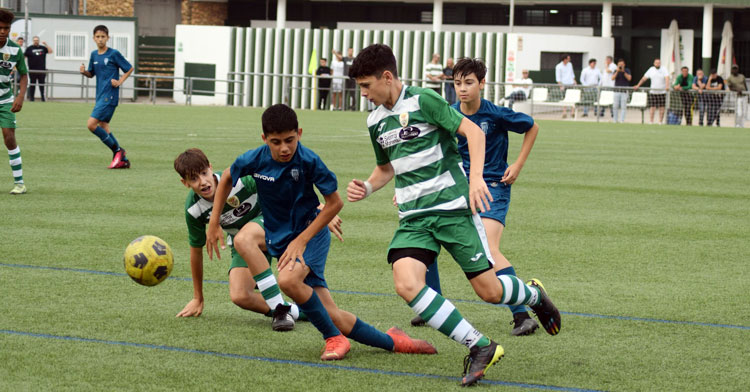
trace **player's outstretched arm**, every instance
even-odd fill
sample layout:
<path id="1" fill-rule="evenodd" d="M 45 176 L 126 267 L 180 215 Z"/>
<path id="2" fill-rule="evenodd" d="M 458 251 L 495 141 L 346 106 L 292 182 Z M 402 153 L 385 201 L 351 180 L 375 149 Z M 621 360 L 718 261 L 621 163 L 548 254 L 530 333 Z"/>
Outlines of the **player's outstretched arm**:
<path id="1" fill-rule="evenodd" d="M 221 243 L 221 249 L 225 249 L 225 240 L 220 225 L 220 217 L 228 196 L 232 188 L 232 177 L 230 171 L 231 167 L 224 171 L 218 183 L 214 197 L 213 210 L 219 213 L 212 213 L 209 222 L 207 230 L 206 239 L 207 252 L 211 261 L 213 258 L 213 252 L 215 251 L 218 258 L 221 259 L 218 243 Z"/>
<path id="2" fill-rule="evenodd" d="M 88 78 L 92 78 L 93 76 L 93 74 L 91 72 L 87 71 L 84 64 L 82 63 L 79 70 L 80 73 Z"/>
<path id="3" fill-rule="evenodd" d="M 324 195 L 325 203 L 324 207 L 310 225 L 292 241 L 289 243 L 284 252 L 278 260 L 278 271 L 288 266 L 290 271 L 296 267 L 296 260 L 299 260 L 303 266 L 305 262 L 303 256 L 307 243 L 337 215 L 343 207 L 343 203 L 337 191 L 328 195 Z"/>
<path id="4" fill-rule="evenodd" d="M 508 166 L 508 167 L 505 171 L 501 182 L 509 185 L 515 182 L 523 167 L 532 149 L 539 131 L 539 127 L 537 123 L 535 123 L 526 133 L 525 132 L 520 154 L 514 163 Z"/>
<path id="5" fill-rule="evenodd" d="M 470 159 L 469 194 L 470 207 L 473 213 L 477 213 L 477 210 L 484 212 L 490 209 L 489 203 L 493 200 L 488 188 L 483 178 L 483 171 L 485 155 L 485 136 L 483 132 L 477 125 L 467 118 L 463 118 L 456 132 L 465 137 L 467 140 Z"/>
<path id="6" fill-rule="evenodd" d="M 394 170 L 391 164 L 387 163 L 388 164 L 376 166 L 369 178 L 365 181 L 354 179 L 347 185 L 347 201 L 354 202 L 364 199 L 372 193 L 380 189 L 388 183 L 394 177 Z"/>
<path id="7" fill-rule="evenodd" d="M 194 294 L 191 300 L 175 317 L 197 317 L 201 315 L 204 307 L 204 300 L 202 288 L 203 278 L 203 248 L 190 247 L 190 263 Z"/>

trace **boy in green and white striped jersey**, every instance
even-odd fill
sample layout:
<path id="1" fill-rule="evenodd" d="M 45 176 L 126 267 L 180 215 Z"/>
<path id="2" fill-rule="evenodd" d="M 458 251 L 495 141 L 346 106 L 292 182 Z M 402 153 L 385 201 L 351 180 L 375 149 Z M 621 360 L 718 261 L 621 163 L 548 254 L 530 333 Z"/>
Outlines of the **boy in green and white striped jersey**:
<path id="1" fill-rule="evenodd" d="M 10 10 L 0 9 L 0 53 L 2 57 L 0 64 L 0 124 L 5 145 L 7 149 L 15 186 L 9 193 L 14 195 L 27 193 L 23 178 L 21 152 L 15 137 L 16 122 L 15 113 L 21 110 L 28 80 L 28 71 L 24 59 L 24 54 L 19 45 L 9 39 L 10 28 L 15 16 Z M 18 95 L 14 97 L 11 74 L 14 66 L 20 75 Z"/>
<path id="2" fill-rule="evenodd" d="M 273 317 L 272 328 L 276 331 L 287 331 L 293 329 L 296 320 L 303 316 L 295 304 L 288 304 L 282 296 L 276 280 L 271 270 L 268 257 L 264 255 L 265 245 L 265 234 L 255 181 L 248 175 L 239 182 L 231 191 L 221 215 L 221 226 L 231 239 L 242 229 L 252 232 L 258 246 L 251 260 L 244 260 L 235 249 L 231 246 L 232 260 L 229 272 L 229 283 L 230 297 L 233 303 L 242 308 Z M 200 316 L 204 308 L 203 285 L 203 248 L 206 243 L 206 226 L 212 213 L 214 196 L 222 173 L 213 171 L 208 159 L 200 149 L 194 148 L 185 151 L 175 159 L 174 168 L 180 174 L 182 183 L 190 189 L 185 203 L 185 216 L 189 237 L 191 272 L 193 279 L 193 298 L 176 317 Z M 256 282 L 260 293 L 253 292 Z"/>
<path id="3" fill-rule="evenodd" d="M 461 115 L 433 90 L 403 85 L 398 78 L 395 58 L 389 46 L 375 44 L 364 49 L 355 59 L 349 73 L 360 87 L 362 96 L 378 106 L 368 117 L 367 123 L 376 157 L 377 165 L 367 181 L 353 179 L 347 187 L 347 198 L 352 203 L 363 199 L 395 178 L 396 192 L 400 222 L 389 247 L 388 262 L 392 264 L 395 289 L 414 311 L 431 326 L 470 349 L 465 365 L 462 386 L 472 385 L 484 376 L 486 370 L 504 355 L 503 348 L 475 329 L 450 302 L 425 284 L 426 268 L 433 263 L 441 247 L 445 248 L 460 266 L 479 297 L 488 302 L 497 304 L 530 305 L 551 334 L 559 332 L 560 316 L 539 282 L 534 280 L 527 284 L 514 276 L 499 280 L 493 272 L 493 261 L 482 222 L 477 212 L 487 210 L 492 197 L 483 178 L 485 135 L 478 126 Z M 470 158 L 470 182 L 464 175 L 455 137 L 457 133 L 467 138 Z"/>

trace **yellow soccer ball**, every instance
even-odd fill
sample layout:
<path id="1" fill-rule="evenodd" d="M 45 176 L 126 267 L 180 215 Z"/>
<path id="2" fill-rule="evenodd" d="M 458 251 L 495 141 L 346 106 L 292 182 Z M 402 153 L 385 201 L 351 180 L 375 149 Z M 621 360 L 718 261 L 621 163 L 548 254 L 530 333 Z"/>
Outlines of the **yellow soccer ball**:
<path id="1" fill-rule="evenodd" d="M 173 267 L 173 254 L 171 249 L 165 241 L 155 236 L 146 235 L 137 238 L 130 243 L 126 249 L 124 255 L 124 263 L 127 274 L 136 282 L 142 285 L 149 286 L 153 286 L 159 284 L 169 276 Z"/>

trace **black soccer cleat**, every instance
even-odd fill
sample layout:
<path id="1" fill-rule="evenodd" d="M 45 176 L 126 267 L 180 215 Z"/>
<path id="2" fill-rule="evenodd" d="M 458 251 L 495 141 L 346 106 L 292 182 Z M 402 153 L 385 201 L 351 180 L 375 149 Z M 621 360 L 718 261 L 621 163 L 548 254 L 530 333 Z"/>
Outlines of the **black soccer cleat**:
<path id="1" fill-rule="evenodd" d="M 461 385 L 465 387 L 473 385 L 478 381 L 483 378 L 488 368 L 500 360 L 504 354 L 504 349 L 494 341 L 490 341 L 490 345 L 483 347 L 479 347 L 475 346 L 470 349 L 470 354 L 465 357 L 464 362 L 464 371 Z"/>
<path id="2" fill-rule="evenodd" d="M 426 321 L 422 319 L 420 315 L 418 315 L 414 317 L 410 322 L 412 326 L 417 327 L 424 326 L 426 323 Z"/>
<path id="3" fill-rule="evenodd" d="M 532 279 L 525 284 L 534 287 L 539 290 L 540 300 L 539 304 L 534 306 L 529 306 L 536 315 L 539 321 L 548 334 L 553 335 L 558 334 L 561 328 L 561 318 L 559 310 L 557 309 L 548 296 L 543 286 L 539 280 L 535 279 Z"/>
<path id="4" fill-rule="evenodd" d="M 511 332 L 511 335 L 516 336 L 523 336 L 533 334 L 539 326 L 537 322 L 533 318 L 532 319 L 526 311 L 522 313 L 514 313 L 514 318 L 511 322 L 514 326 Z"/>
<path id="5" fill-rule="evenodd" d="M 295 322 L 291 314 L 290 315 L 291 306 L 282 304 L 278 304 L 276 308 L 273 313 L 272 330 L 280 332 L 289 331 L 294 330 Z"/>

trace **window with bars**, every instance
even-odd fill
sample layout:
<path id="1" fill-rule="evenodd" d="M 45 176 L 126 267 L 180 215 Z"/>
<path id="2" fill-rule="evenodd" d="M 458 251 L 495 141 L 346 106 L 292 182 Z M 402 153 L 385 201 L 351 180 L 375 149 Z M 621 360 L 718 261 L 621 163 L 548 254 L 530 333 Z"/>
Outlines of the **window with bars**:
<path id="1" fill-rule="evenodd" d="M 68 59 L 83 60 L 87 59 L 87 52 L 86 47 L 87 37 L 86 33 L 56 32 L 55 35 L 55 48 L 54 52 L 55 58 L 63 60 Z"/>
<path id="2" fill-rule="evenodd" d="M 110 37 L 110 41 L 108 43 L 111 48 L 118 50 L 122 54 L 124 58 L 129 59 L 129 35 L 122 35 L 114 34 Z"/>
<path id="3" fill-rule="evenodd" d="M 544 25 L 548 24 L 549 20 L 549 11 L 545 10 L 537 10 L 531 9 L 533 10 L 524 10 L 523 13 L 525 21 L 527 25 Z"/>

